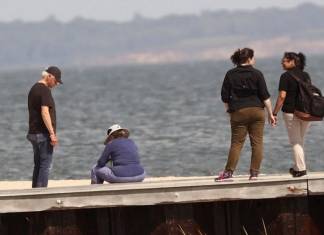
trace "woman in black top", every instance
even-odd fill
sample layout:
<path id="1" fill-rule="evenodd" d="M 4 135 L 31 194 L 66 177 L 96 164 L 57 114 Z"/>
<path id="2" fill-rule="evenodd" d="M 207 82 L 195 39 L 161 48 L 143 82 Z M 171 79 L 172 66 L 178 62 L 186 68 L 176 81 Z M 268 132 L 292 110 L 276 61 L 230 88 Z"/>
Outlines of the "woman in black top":
<path id="1" fill-rule="evenodd" d="M 224 171 L 215 180 L 221 180 L 231 178 L 239 159 L 240 153 L 248 133 L 250 139 L 252 151 L 250 170 L 250 179 L 255 179 L 258 175 L 263 155 L 263 133 L 265 120 L 264 107 L 266 107 L 269 122 L 273 125 L 275 125 L 275 119 L 272 113 L 272 109 L 271 105 L 270 96 L 262 73 L 253 67 L 255 63 L 254 54 L 254 50 L 247 48 L 236 50 L 231 57 L 232 63 L 237 66 L 227 72 L 223 82 L 221 96 L 224 103 L 226 111 L 230 114 L 231 132 L 231 146 L 229 151 L 227 163 Z"/>
<path id="2" fill-rule="evenodd" d="M 279 85 L 279 93 L 274 111 L 274 115 L 276 116 L 280 109 L 280 107 L 283 113 L 283 117 L 287 129 L 289 141 L 292 146 L 293 150 L 294 158 L 294 166 L 288 170 L 293 177 L 298 177 L 306 175 L 306 168 L 304 152 L 304 137 L 309 127 L 310 122 L 304 121 L 298 118 L 293 114 L 295 110 L 296 102 L 298 94 L 298 83 L 292 75 L 296 76 L 301 79 L 307 82 L 311 82 L 310 76 L 304 70 L 306 63 L 306 57 L 301 53 L 289 52 L 285 52 L 282 61 L 282 68 L 287 71 L 281 75 Z"/>

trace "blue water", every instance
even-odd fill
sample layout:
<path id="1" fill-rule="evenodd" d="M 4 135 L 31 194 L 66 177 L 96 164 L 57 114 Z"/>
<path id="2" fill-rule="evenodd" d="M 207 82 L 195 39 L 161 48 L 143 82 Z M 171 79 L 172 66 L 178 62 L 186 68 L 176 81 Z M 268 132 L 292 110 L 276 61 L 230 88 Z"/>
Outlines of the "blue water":
<path id="1" fill-rule="evenodd" d="M 104 147 L 102 143 L 105 137 L 106 130 L 112 123 L 119 123 L 129 129 L 132 137 L 139 147 L 142 162 L 149 176 L 187 176 L 216 174 L 224 167 L 230 142 L 230 130 L 229 121 L 220 98 L 220 89 L 225 72 L 233 66 L 229 62 L 198 62 L 194 63 L 160 65 L 122 66 L 80 69 L 76 68 L 63 68 L 63 77 L 64 85 L 54 88 L 53 93 L 57 108 L 58 131 L 59 145 L 55 150 L 51 175 L 51 179 L 76 179 L 89 177 L 89 169 L 96 161 Z M 0 72 L 0 178 L 14 180 L 31 180 L 33 162 L 32 146 L 25 138 L 28 126 L 27 95 L 30 88 L 40 77 L 40 70 L 13 70 Z M 292 155 L 281 116 L 279 114 L 279 125 L 275 129 L 266 124 L 265 133 L 265 155 L 262 167 L 262 173 L 286 173 L 292 162 Z M 308 169 L 312 171 L 324 170 L 324 129 L 322 121 L 313 124 L 307 136 L 305 146 Z M 256 67 L 264 73 L 274 103 L 276 98 L 278 82 L 281 73 L 280 58 L 257 61 Z M 314 83 L 324 90 L 323 69 L 324 57 L 310 58 L 307 70 L 311 74 Z M 249 140 L 247 139 L 237 170 L 237 174 L 248 174 L 250 154 Z"/>

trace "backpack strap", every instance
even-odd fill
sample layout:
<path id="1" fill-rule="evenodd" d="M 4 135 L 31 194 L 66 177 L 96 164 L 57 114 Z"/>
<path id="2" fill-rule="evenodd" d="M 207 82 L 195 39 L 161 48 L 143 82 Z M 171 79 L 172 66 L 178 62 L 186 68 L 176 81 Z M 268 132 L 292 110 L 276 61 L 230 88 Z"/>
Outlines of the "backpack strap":
<path id="1" fill-rule="evenodd" d="M 289 74 L 296 80 L 298 81 L 296 82 L 305 82 L 299 78 L 299 77 L 292 73 L 293 72 L 288 71 Z"/>
<path id="2" fill-rule="evenodd" d="M 290 71 L 286 71 L 298 82 L 301 83 L 305 83 L 312 84 L 311 80 L 307 79 L 304 80 L 300 78 L 294 74 Z"/>
<path id="3" fill-rule="evenodd" d="M 308 95 L 313 95 L 315 94 L 321 96 L 322 96 L 322 94 L 321 90 L 312 84 L 310 80 L 305 81 L 301 79 L 297 76 L 291 72 L 289 70 L 288 72 L 297 82 L 303 86 L 303 85 L 310 86 L 310 89 L 304 89 L 310 94 Z"/>

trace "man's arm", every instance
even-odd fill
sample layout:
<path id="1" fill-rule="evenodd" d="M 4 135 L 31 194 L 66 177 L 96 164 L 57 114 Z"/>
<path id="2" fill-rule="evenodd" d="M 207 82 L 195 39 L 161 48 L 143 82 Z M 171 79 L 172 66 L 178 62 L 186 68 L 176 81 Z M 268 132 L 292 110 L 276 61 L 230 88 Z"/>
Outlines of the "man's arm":
<path id="1" fill-rule="evenodd" d="M 44 123 L 49 132 L 51 141 L 51 143 L 53 146 L 57 145 L 58 141 L 58 140 L 54 131 L 54 130 L 51 119 L 49 112 L 49 107 L 47 106 L 41 106 L 41 115 Z"/>

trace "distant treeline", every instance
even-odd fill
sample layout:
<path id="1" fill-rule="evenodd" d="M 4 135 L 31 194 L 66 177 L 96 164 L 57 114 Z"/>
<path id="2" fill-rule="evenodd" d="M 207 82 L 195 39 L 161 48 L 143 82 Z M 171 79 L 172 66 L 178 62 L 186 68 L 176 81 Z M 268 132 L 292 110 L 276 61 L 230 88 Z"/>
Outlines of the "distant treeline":
<path id="1" fill-rule="evenodd" d="M 157 61 L 170 58 L 161 56 L 162 52 L 174 53 L 174 58 L 182 59 L 187 56 L 192 55 L 191 59 L 199 59 L 199 53 L 203 51 L 216 50 L 216 55 L 211 53 L 210 57 L 217 56 L 217 49 L 226 48 L 238 48 L 243 42 L 268 40 L 283 37 L 288 37 L 292 40 L 309 41 L 324 42 L 324 8 L 310 4 L 304 4 L 292 9 L 283 9 L 273 8 L 252 10 L 220 11 L 207 11 L 197 15 L 172 15 L 158 19 L 147 19 L 138 15 L 131 21 L 122 23 L 88 20 L 78 18 L 67 23 L 63 23 L 51 18 L 41 22 L 30 23 L 17 21 L 6 23 L 0 23 L 0 40 L 1 44 L 0 57 L 0 67 L 12 67 L 35 66 L 52 63 L 63 65 L 103 64 L 126 63 L 136 61 L 139 56 L 142 62 L 149 61 L 156 53 Z M 150 53 L 151 57 L 140 57 L 146 53 Z M 324 47 L 316 49 L 324 52 Z"/>

